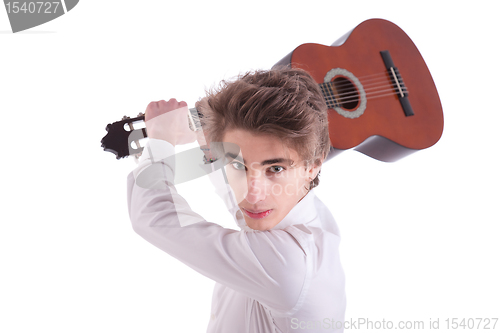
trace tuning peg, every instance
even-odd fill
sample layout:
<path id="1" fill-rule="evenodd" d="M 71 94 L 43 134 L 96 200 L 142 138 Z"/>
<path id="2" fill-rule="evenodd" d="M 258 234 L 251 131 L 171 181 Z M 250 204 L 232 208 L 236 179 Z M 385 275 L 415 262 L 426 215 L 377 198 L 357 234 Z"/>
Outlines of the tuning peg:
<path id="1" fill-rule="evenodd" d="M 106 151 L 114 153 L 118 159 L 131 155 L 139 154 L 143 148 L 140 144 L 139 140 L 147 137 L 146 128 L 134 129 L 134 122 L 145 120 L 142 116 L 131 118 L 127 116 L 123 116 L 121 120 L 107 125 L 105 129 L 107 133 L 101 140 L 101 147 Z M 131 147 L 130 142 L 135 142 L 136 147 Z"/>

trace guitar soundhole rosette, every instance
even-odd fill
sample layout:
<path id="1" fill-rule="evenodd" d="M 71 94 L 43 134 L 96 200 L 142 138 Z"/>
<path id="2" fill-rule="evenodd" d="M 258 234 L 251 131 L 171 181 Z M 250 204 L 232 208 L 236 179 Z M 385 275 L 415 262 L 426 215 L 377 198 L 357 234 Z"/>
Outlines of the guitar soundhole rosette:
<path id="1" fill-rule="evenodd" d="M 344 117 L 352 119 L 360 117 L 365 111 L 367 103 L 366 94 L 360 81 L 350 72 L 342 68 L 334 68 L 327 72 L 324 78 L 324 82 L 328 84 L 332 92 L 330 97 L 327 100 L 328 106 Z"/>

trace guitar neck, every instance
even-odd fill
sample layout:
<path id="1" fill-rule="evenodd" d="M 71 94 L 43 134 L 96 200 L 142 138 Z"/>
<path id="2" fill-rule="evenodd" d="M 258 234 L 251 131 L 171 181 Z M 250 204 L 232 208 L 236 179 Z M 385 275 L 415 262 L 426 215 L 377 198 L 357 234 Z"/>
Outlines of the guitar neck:
<path id="1" fill-rule="evenodd" d="M 107 125 L 106 127 L 107 135 L 101 139 L 101 146 L 106 151 L 114 153 L 118 159 L 131 155 L 140 155 L 143 149 L 139 141 L 147 137 L 147 132 L 144 125 L 145 115 L 141 113 L 136 118 L 125 117 L 121 120 Z M 189 128 L 194 131 L 198 131 L 202 129 L 202 123 L 203 115 L 195 108 L 190 108 L 187 115 L 188 119 Z"/>

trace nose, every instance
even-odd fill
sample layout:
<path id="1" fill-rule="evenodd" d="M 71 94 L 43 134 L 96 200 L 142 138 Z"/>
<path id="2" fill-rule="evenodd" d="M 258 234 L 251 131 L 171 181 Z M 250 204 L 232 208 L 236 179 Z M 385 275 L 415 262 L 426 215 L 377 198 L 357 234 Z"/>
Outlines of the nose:
<path id="1" fill-rule="evenodd" d="M 254 177 L 248 176 L 248 180 L 247 185 L 248 191 L 245 197 L 246 201 L 252 204 L 256 204 L 257 202 L 262 201 L 266 198 L 267 182 L 259 177 Z"/>

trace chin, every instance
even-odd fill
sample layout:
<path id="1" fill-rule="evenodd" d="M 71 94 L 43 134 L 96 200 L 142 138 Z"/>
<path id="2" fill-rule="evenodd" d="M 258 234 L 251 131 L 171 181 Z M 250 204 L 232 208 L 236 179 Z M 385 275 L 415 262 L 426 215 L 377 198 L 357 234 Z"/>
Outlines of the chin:
<path id="1" fill-rule="evenodd" d="M 264 231 L 272 229 L 266 226 L 250 224 L 247 223 L 248 227 L 254 230 L 263 231 Z"/>
<path id="2" fill-rule="evenodd" d="M 269 230 L 273 228 L 277 223 L 274 223 L 274 221 L 264 221 L 264 219 L 260 220 L 250 219 L 246 219 L 245 221 L 248 226 L 252 229 L 262 231 Z"/>

